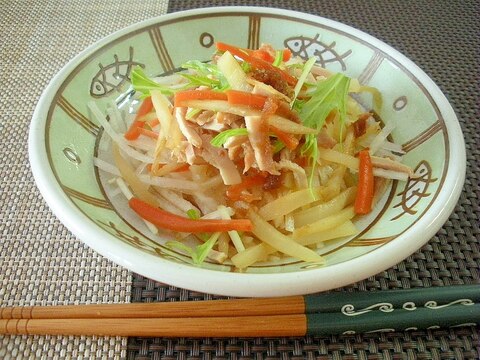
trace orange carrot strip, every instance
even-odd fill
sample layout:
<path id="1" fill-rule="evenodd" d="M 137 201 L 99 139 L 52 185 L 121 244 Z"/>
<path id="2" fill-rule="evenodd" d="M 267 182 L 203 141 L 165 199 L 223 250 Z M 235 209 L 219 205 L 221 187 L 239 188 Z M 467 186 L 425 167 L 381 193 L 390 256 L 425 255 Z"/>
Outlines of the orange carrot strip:
<path id="1" fill-rule="evenodd" d="M 299 142 L 299 141 L 296 137 L 291 134 L 285 132 L 273 126 L 268 127 L 272 133 L 281 141 L 282 141 L 289 150 L 293 150 L 298 146 Z"/>
<path id="2" fill-rule="evenodd" d="M 189 170 L 190 166 L 188 163 L 183 163 L 185 164 L 180 164 L 180 166 L 171 172 L 183 172 Z"/>
<path id="3" fill-rule="evenodd" d="M 374 193 L 374 184 L 373 167 L 369 153 L 369 149 L 363 149 L 359 154 L 359 169 L 358 188 L 354 206 L 355 213 L 360 214 L 365 214 L 369 213 L 372 209 Z"/>
<path id="4" fill-rule="evenodd" d="M 175 94 L 174 103 L 176 107 L 181 106 L 183 102 L 190 100 L 227 100 L 227 96 L 223 93 L 211 90 L 186 90 L 184 91 L 180 91 Z"/>
<path id="5" fill-rule="evenodd" d="M 267 97 L 262 95 L 256 94 L 235 90 L 226 90 L 226 94 L 228 102 L 233 105 L 245 105 L 257 109 L 263 109 L 264 106 L 267 99 Z"/>
<path id="6" fill-rule="evenodd" d="M 159 134 L 158 133 L 148 129 L 141 127 L 137 127 L 138 133 L 154 139 L 158 139 Z"/>
<path id="7" fill-rule="evenodd" d="M 160 123 L 158 118 L 156 118 L 148 122 L 148 125 L 152 128 L 156 126 Z"/>
<path id="8" fill-rule="evenodd" d="M 270 55 L 267 51 L 258 49 L 260 50 L 254 50 L 250 55 L 254 57 L 258 58 L 267 62 L 272 63 L 274 62 L 275 58 Z"/>
<path id="9" fill-rule="evenodd" d="M 287 83 L 291 85 L 295 85 L 297 81 L 295 77 L 274 66 L 270 63 L 259 58 L 257 58 L 249 54 L 246 50 L 220 42 L 217 42 L 216 45 L 217 50 L 222 51 L 229 51 L 233 55 L 238 57 L 252 65 L 254 67 L 260 69 L 264 69 L 279 74 Z"/>
<path id="10" fill-rule="evenodd" d="M 133 140 L 137 139 L 140 135 L 139 128 L 143 127 L 144 122 L 140 118 L 147 114 L 153 109 L 153 105 L 151 97 L 147 97 L 142 103 L 139 108 L 135 118 L 133 122 L 128 130 L 124 135 L 125 139 L 129 140 Z"/>
<path id="11" fill-rule="evenodd" d="M 242 191 L 251 188 L 255 186 L 259 186 L 264 184 L 266 180 L 266 177 L 260 174 L 249 176 L 245 177 L 243 181 L 239 184 L 229 186 L 226 192 L 226 195 L 230 200 L 235 201 L 241 199 Z"/>
<path id="12" fill-rule="evenodd" d="M 288 49 L 287 48 L 283 50 L 283 61 L 287 61 L 291 58 L 292 54 L 292 52 Z"/>
<path id="13" fill-rule="evenodd" d="M 160 228 L 181 232 L 197 233 L 204 232 L 221 232 L 234 230 L 239 231 L 252 231 L 253 225 L 249 219 L 215 220 L 210 220 L 202 219 L 194 220 L 173 214 L 158 208 L 154 207 L 143 201 L 134 197 L 129 200 L 129 207 L 144 219 L 152 223 Z"/>
<path id="14" fill-rule="evenodd" d="M 254 50 L 247 49 L 238 47 L 228 44 L 222 42 L 218 42 L 214 45 L 216 45 L 217 50 L 224 52 L 228 51 L 234 55 L 239 52 L 243 52 L 245 54 L 252 54 Z"/>
<path id="15" fill-rule="evenodd" d="M 308 158 L 304 156 L 299 156 L 301 157 L 297 157 L 293 162 L 300 166 L 304 168 L 308 165 Z"/>

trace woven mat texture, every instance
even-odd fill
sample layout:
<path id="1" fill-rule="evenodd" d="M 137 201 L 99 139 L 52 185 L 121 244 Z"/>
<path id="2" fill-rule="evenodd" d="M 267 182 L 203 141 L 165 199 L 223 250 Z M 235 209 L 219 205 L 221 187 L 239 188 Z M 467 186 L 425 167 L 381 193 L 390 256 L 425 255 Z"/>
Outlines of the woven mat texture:
<path id="1" fill-rule="evenodd" d="M 465 136 L 467 152 L 467 177 L 462 195 L 454 212 L 439 232 L 421 249 L 397 265 L 377 275 L 337 291 L 362 291 L 451 285 L 480 282 L 480 234 L 478 224 L 480 216 L 479 196 L 480 92 L 478 77 L 480 73 L 480 41 L 479 24 L 480 6 L 478 0 L 462 1 L 381 1 L 330 1 L 326 0 L 304 1 L 214 1 L 210 0 L 180 1 L 171 0 L 168 12 L 211 6 L 236 5 L 254 5 L 269 6 L 301 11 L 326 17 L 350 25 L 373 35 L 392 46 L 414 61 L 436 82 L 452 104 L 459 118 Z M 129 338 L 127 355 L 129 359 L 287 359 L 405 359 L 480 359 L 479 327 L 466 327 L 457 329 L 323 337 L 231 339 L 158 339 Z M 214 296 L 171 287 L 133 274 L 131 302 L 178 301 L 189 301 L 219 298 Z"/>
<path id="2" fill-rule="evenodd" d="M 38 1 L 22 0 L 12 1 L 0 0 L 0 101 L 0 306 L 19 305 L 62 304 L 96 302 L 126 302 L 130 300 L 131 275 L 128 271 L 112 263 L 91 250 L 73 236 L 50 211 L 36 187 L 28 164 L 27 143 L 28 129 L 35 106 L 42 92 L 52 77 L 73 57 L 92 43 L 115 31 L 131 24 L 166 12 L 168 0 L 133 2 L 120 0 L 99 2 L 80 0 L 42 0 Z M 125 358 L 127 338 L 31 336 L 2 336 L 0 340 L 0 359 L 45 358 L 51 359 L 60 358 Z"/>

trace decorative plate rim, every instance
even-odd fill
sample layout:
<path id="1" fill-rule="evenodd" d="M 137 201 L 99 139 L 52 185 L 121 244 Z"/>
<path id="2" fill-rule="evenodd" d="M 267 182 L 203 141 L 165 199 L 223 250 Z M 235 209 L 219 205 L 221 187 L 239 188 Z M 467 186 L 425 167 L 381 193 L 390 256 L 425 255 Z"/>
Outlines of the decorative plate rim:
<path id="1" fill-rule="evenodd" d="M 176 286 L 197 291 L 230 296 L 263 296 L 296 295 L 322 291 L 350 284 L 376 274 L 400 262 L 423 245 L 439 230 L 453 210 L 460 196 L 466 172 L 466 158 L 464 141 L 460 125 L 453 109 L 437 85 L 414 63 L 395 49 L 372 36 L 345 24 L 318 16 L 295 11 L 262 7 L 230 7 L 213 7 L 184 11 L 155 17 L 129 26 L 107 36 L 88 47 L 72 59 L 56 74 L 42 94 L 33 115 L 29 131 L 28 150 L 33 175 L 41 194 L 60 221 L 83 242 L 96 251 L 116 263 L 144 276 Z M 48 162 L 45 146 L 45 125 L 52 100 L 78 65 L 98 50 L 115 40 L 142 28 L 183 18 L 213 13 L 237 15 L 242 14 L 265 14 L 300 18 L 353 35 L 393 58 L 410 72 L 427 91 L 443 117 L 448 136 L 456 141 L 450 141 L 449 156 L 457 161 L 450 161 L 446 170 L 444 184 L 449 184 L 450 192 L 440 191 L 437 198 L 418 220 L 416 225 L 402 233 L 397 239 L 381 246 L 382 256 L 379 258 L 376 250 L 355 258 L 330 266 L 302 271 L 269 274 L 224 272 L 199 268 L 172 262 L 149 254 L 119 241 L 115 237 L 100 229 L 71 202 L 57 182 L 53 170 L 41 165 Z M 415 227 L 424 231 L 414 232 Z"/>

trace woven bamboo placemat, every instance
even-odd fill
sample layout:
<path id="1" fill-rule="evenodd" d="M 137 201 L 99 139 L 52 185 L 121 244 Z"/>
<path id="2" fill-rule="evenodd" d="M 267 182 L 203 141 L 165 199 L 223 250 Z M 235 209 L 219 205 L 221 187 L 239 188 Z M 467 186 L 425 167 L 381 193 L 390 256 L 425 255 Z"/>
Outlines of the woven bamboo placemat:
<path id="1" fill-rule="evenodd" d="M 2 1 L 0 3 L 0 83 L 2 87 L 0 96 L 0 306 L 19 305 L 41 305 L 98 302 L 128 302 L 130 298 L 131 274 L 126 270 L 112 263 L 91 250 L 73 236 L 52 214 L 35 186 L 29 167 L 27 151 L 27 136 L 32 114 L 40 95 L 52 77 L 72 58 L 89 45 L 107 35 L 128 25 L 166 12 L 168 0 L 137 2 L 119 0 L 99 2 L 80 0 Z M 127 338 L 38 336 L 2 336 L 0 340 L 0 359 L 112 358 L 125 358 Z"/>
<path id="2" fill-rule="evenodd" d="M 478 224 L 480 216 L 479 197 L 480 153 L 479 104 L 480 42 L 478 19 L 480 12 L 478 1 L 381 1 L 330 1 L 326 0 L 304 1 L 283 0 L 279 1 L 236 1 L 191 0 L 187 1 L 170 1 L 169 12 L 209 6 L 238 5 L 271 6 L 301 11 L 330 18 L 352 26 L 371 34 L 391 45 L 415 62 L 438 84 L 453 106 L 460 120 L 465 137 L 467 150 L 467 177 L 462 195 L 454 212 L 439 232 L 421 249 L 397 265 L 377 275 L 336 291 L 363 291 L 451 285 L 469 283 L 480 283 L 480 234 Z M 204 339 L 129 338 L 127 357 L 135 360 L 180 358 L 185 359 L 344 359 L 480 359 L 479 327 L 464 327 L 463 328 L 321 337 L 309 336 L 300 338 Z M 219 297 L 176 288 L 133 274 L 131 302 L 138 302 L 206 300 Z"/>

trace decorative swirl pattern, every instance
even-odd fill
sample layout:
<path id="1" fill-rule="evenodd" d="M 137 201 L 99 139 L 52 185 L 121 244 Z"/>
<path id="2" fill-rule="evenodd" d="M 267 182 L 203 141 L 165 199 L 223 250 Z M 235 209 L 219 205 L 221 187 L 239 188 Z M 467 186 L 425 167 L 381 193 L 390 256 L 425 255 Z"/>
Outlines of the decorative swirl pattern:
<path id="1" fill-rule="evenodd" d="M 473 323 L 464 323 L 456 325 L 449 326 L 452 328 L 462 327 L 471 326 L 475 326 L 478 324 L 471 322 Z"/>
<path id="2" fill-rule="evenodd" d="M 413 302 L 408 302 L 404 303 L 402 307 L 404 310 L 413 311 L 417 309 L 416 304 Z"/>
<path id="3" fill-rule="evenodd" d="M 392 328 L 381 328 L 383 329 L 378 329 L 370 331 L 365 332 L 367 333 L 371 333 L 384 332 L 395 332 L 396 330 Z"/>
<path id="4" fill-rule="evenodd" d="M 377 307 L 379 311 L 381 311 L 387 313 L 394 311 L 393 305 L 390 303 L 377 303 L 366 308 L 356 311 L 354 305 L 350 304 L 348 304 L 344 305 L 341 309 L 342 314 L 349 316 L 355 316 L 364 314 L 376 309 Z"/>
<path id="5" fill-rule="evenodd" d="M 436 301 L 429 301 L 424 304 L 425 307 L 430 309 L 434 309 L 434 310 L 443 308 L 456 304 L 464 305 L 467 306 L 474 305 L 474 303 L 472 300 L 468 299 L 458 299 L 460 300 L 456 300 L 447 304 L 442 305 L 438 305 Z"/>

